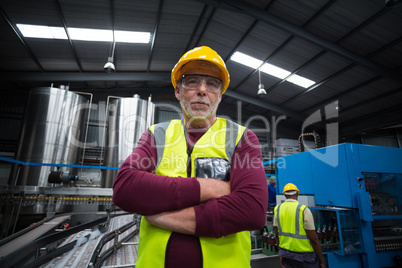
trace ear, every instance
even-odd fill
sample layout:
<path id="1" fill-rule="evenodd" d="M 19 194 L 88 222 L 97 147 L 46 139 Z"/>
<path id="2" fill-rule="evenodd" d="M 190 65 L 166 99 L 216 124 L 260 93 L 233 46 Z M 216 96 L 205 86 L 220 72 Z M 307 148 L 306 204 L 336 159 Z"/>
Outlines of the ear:
<path id="1" fill-rule="evenodd" d="M 175 96 L 180 102 L 180 89 L 176 84 L 175 91 Z"/>

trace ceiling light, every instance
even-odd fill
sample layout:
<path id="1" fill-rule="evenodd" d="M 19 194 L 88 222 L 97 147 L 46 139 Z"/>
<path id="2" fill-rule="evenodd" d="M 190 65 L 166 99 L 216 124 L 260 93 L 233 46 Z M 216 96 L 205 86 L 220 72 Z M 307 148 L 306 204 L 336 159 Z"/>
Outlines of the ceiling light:
<path id="1" fill-rule="evenodd" d="M 111 73 L 109 72 L 114 72 L 115 70 L 114 60 L 113 57 L 108 57 L 108 61 L 107 62 L 104 66 L 104 69 L 105 71 Z"/>
<path id="2" fill-rule="evenodd" d="M 264 89 L 264 84 L 259 84 L 258 86 L 258 90 L 257 94 L 260 96 L 265 95 L 267 94 L 265 88 Z"/>
<path id="3" fill-rule="evenodd" d="M 112 45 L 111 55 L 108 59 L 107 63 L 104 65 L 104 69 L 105 71 L 110 73 L 115 71 L 114 58 L 115 46 L 116 44 L 114 32 L 113 31 L 112 40 L 113 40 Z"/>
<path id="4" fill-rule="evenodd" d="M 261 77 L 261 72 L 259 69 L 259 81 L 258 90 L 257 94 L 260 96 L 268 94 L 267 93 L 264 87 L 264 83 L 263 85 Z"/>

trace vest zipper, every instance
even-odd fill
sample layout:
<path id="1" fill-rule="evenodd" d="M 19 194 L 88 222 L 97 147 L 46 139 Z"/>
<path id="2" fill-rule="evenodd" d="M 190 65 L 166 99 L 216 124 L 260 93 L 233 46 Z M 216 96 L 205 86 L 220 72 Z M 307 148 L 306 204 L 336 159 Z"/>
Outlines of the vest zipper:
<path id="1" fill-rule="evenodd" d="M 182 124 L 185 136 L 186 141 L 187 153 L 188 158 L 187 161 L 187 177 L 190 178 L 191 176 L 191 171 L 192 167 L 191 162 L 191 154 L 195 145 L 196 141 L 189 149 L 189 140 L 187 131 L 185 126 L 184 125 L 183 121 L 182 120 Z"/>
<path id="2" fill-rule="evenodd" d="M 194 146 L 193 146 L 187 150 L 188 159 L 187 162 L 187 177 L 190 178 L 191 176 L 192 167 L 191 154 L 193 150 Z M 187 146 L 188 148 L 188 143 Z"/>

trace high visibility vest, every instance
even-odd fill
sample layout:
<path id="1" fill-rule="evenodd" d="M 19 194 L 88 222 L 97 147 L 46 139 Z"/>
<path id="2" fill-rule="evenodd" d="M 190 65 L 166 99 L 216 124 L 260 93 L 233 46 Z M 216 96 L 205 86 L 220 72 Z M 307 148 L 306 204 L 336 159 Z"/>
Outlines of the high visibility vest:
<path id="1" fill-rule="evenodd" d="M 279 242 L 279 247 L 290 251 L 297 252 L 314 252 L 309 239 L 304 228 L 304 209 L 308 207 L 297 202 L 285 202 L 275 207 L 274 211 L 277 223 Z"/>
<path id="2" fill-rule="evenodd" d="M 158 158 L 154 173 L 160 175 L 175 177 L 179 176 L 184 177 L 191 177 L 195 176 L 195 170 L 194 168 L 197 158 L 215 158 L 224 159 L 231 163 L 232 158 L 235 148 L 243 136 L 246 128 L 228 120 L 218 117 L 216 121 L 193 146 L 192 150 L 188 151 L 185 130 L 180 120 L 173 120 L 169 122 L 161 123 L 150 127 L 149 131 L 153 134 L 155 139 Z M 251 244 L 249 231 L 244 231 L 219 238 L 199 237 L 202 252 L 204 268 L 219 267 L 250 267 Z M 167 230 L 162 229 L 150 224 L 144 217 L 142 217 L 139 236 L 139 250 L 136 264 L 136 268 L 148 267 L 157 268 L 164 267 L 167 245 L 172 232 Z M 191 165 L 191 174 L 188 174 L 188 165 Z"/>

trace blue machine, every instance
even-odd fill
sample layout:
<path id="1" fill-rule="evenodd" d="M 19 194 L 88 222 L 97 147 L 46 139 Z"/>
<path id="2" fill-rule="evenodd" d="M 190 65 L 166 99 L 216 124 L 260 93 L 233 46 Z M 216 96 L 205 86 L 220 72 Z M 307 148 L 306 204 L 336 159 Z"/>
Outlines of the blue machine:
<path id="1" fill-rule="evenodd" d="M 316 226 L 321 228 L 325 225 L 331 229 L 337 228 L 339 238 L 329 237 L 323 242 L 322 247 L 330 268 L 337 267 L 397 267 L 402 258 L 402 149 L 346 143 L 291 155 L 276 159 L 277 189 L 279 195 L 286 183 L 294 183 L 300 189 L 300 195 L 310 196 L 314 198 L 315 208 L 312 208 Z"/>

